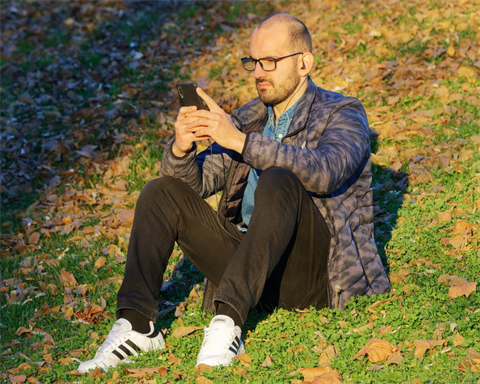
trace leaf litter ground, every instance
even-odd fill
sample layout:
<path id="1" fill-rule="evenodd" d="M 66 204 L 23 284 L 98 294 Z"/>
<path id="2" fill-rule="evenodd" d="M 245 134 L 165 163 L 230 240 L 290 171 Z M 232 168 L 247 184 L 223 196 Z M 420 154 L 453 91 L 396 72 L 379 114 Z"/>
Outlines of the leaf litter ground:
<path id="1" fill-rule="evenodd" d="M 476 287 L 480 279 L 479 223 L 480 215 L 480 80 L 479 10 L 475 1 L 422 1 L 344 2 L 331 0 L 303 2 L 164 3 L 160 2 L 2 2 L 1 115 L 1 214 L 0 283 L 1 381 L 16 383 L 34 382 L 253 382 L 328 383 L 385 382 L 478 382 L 480 370 L 480 297 Z M 359 98 L 366 107 L 372 131 L 376 226 L 376 239 L 394 290 L 387 296 L 360 299 L 343 312 L 334 310 L 264 313 L 254 310 L 243 330 L 247 352 L 226 369 L 195 368 L 195 359 L 210 315 L 201 312 L 203 278 L 177 248 L 172 256 L 160 303 L 160 325 L 166 335 L 167 348 L 105 373 L 96 371 L 84 376 L 74 375 L 79 362 L 92 357 L 114 322 L 115 296 L 122 279 L 135 202 L 144 184 L 157 176 L 164 144 L 173 136 L 172 127 L 179 106 L 173 88 L 178 81 L 196 81 L 229 112 L 255 96 L 255 86 L 242 69 L 238 59 L 247 54 L 250 31 L 266 15 L 280 11 L 289 12 L 303 20 L 312 32 L 316 59 L 311 75 L 317 85 Z"/>

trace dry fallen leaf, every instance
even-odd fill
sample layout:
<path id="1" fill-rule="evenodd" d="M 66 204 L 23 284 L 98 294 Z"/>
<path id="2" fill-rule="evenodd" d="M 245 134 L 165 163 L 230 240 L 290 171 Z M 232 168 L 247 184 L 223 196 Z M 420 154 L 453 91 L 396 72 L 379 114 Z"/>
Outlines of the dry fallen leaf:
<path id="1" fill-rule="evenodd" d="M 466 372 L 467 369 L 471 369 L 470 370 L 475 373 L 480 373 L 480 353 L 473 349 L 474 348 L 469 348 L 467 355 L 464 360 L 459 366 L 459 370 L 462 372 Z"/>
<path id="2" fill-rule="evenodd" d="M 272 359 L 268 354 L 265 359 L 260 365 L 260 366 L 267 367 L 271 366 L 272 364 Z"/>
<path id="3" fill-rule="evenodd" d="M 439 346 L 446 344 L 447 344 L 447 340 L 415 340 L 413 345 L 417 348 L 416 349 L 414 353 L 414 356 L 418 359 L 422 358 L 427 350 Z"/>
<path id="4" fill-rule="evenodd" d="M 387 341 L 380 339 L 372 338 L 366 345 L 357 352 L 353 358 L 354 359 L 358 357 L 368 355 L 368 358 L 371 363 L 376 363 L 384 360 L 392 356 L 394 352 L 398 351 L 398 348 Z"/>
<path id="5" fill-rule="evenodd" d="M 15 333 L 16 335 L 21 336 L 19 335 L 24 335 L 26 337 L 31 337 L 32 335 L 32 330 L 29 329 L 24 327 L 19 327 Z"/>
<path id="6" fill-rule="evenodd" d="M 74 314 L 77 318 L 85 321 L 91 324 L 96 324 L 101 321 L 105 318 L 107 318 L 107 317 L 103 310 L 99 305 L 94 304 L 90 306 L 86 306 L 83 311 L 81 310 L 76 311 Z"/>
<path id="7" fill-rule="evenodd" d="M 196 379 L 196 383 L 199 384 L 211 384 L 215 383 L 213 381 L 202 376 L 198 376 Z"/>
<path id="8" fill-rule="evenodd" d="M 117 219 L 125 226 L 129 226 L 133 224 L 134 217 L 135 211 L 133 210 L 121 210 L 117 215 Z"/>
<path id="9" fill-rule="evenodd" d="M 474 78 L 474 77 L 478 77 L 478 71 L 471 67 L 467 67 L 463 66 L 458 69 L 458 75 L 461 76 L 471 77 Z"/>
<path id="10" fill-rule="evenodd" d="M 198 301 L 200 297 L 197 291 L 198 288 L 199 290 L 199 286 L 197 283 L 191 290 L 189 294 L 189 298 L 193 299 L 194 301 Z"/>
<path id="11" fill-rule="evenodd" d="M 472 230 L 475 226 L 472 224 L 461 220 L 457 220 L 454 227 L 452 231 L 452 235 L 466 234 L 470 234 Z"/>
<path id="12" fill-rule="evenodd" d="M 159 366 L 161 367 L 145 368 L 131 369 L 127 369 L 128 375 L 135 378 L 146 378 L 147 376 L 151 376 L 155 374 L 159 374 L 162 378 L 166 373 L 166 366 Z"/>
<path id="13" fill-rule="evenodd" d="M 396 364 L 400 365 L 403 359 L 403 358 L 398 350 L 397 352 L 395 352 L 387 359 L 386 364 L 387 365 Z"/>
<path id="14" fill-rule="evenodd" d="M 300 373 L 304 376 L 304 381 L 309 383 L 320 384 L 328 384 L 326 383 L 335 384 L 342 384 L 342 379 L 341 375 L 337 370 L 333 370 L 331 367 L 327 366 L 328 367 L 317 368 L 319 367 L 311 368 L 306 368 L 300 369 Z"/>
<path id="15" fill-rule="evenodd" d="M 65 310 L 64 319 L 68 320 L 72 319 L 71 318 L 74 314 L 74 309 L 71 307 L 70 307 Z"/>
<path id="16" fill-rule="evenodd" d="M 89 378 L 95 378 L 97 377 L 102 378 L 103 376 L 102 369 L 98 367 L 94 367 L 96 368 L 91 372 L 88 375 Z"/>
<path id="17" fill-rule="evenodd" d="M 316 376 L 319 376 L 325 373 L 332 371 L 332 367 L 326 366 L 328 367 L 318 367 L 306 368 L 300 369 L 300 373 L 302 373 L 304 380 L 308 382 L 312 382 Z"/>
<path id="18" fill-rule="evenodd" d="M 374 313 L 375 312 L 374 309 L 382 305 L 383 304 L 387 303 L 391 301 L 391 299 L 387 299 L 385 300 L 377 301 L 368 307 L 367 310 Z"/>
<path id="19" fill-rule="evenodd" d="M 62 365 L 66 365 L 76 361 L 69 357 L 65 357 L 67 358 L 60 358 L 58 359 L 58 363 L 60 363 Z"/>
<path id="20" fill-rule="evenodd" d="M 410 270 L 401 269 L 397 271 L 399 272 L 393 273 L 390 276 L 391 283 L 392 282 L 396 284 L 401 284 L 405 282 L 407 276 L 413 272 Z"/>
<path id="21" fill-rule="evenodd" d="M 342 379 L 340 372 L 336 370 L 331 370 L 333 371 L 328 372 L 316 377 L 313 381 L 312 384 L 343 384 Z"/>
<path id="22" fill-rule="evenodd" d="M 337 356 L 338 356 L 338 352 L 335 346 L 330 345 L 332 346 L 329 346 L 322 352 L 320 356 L 318 365 L 321 367 L 327 366 L 331 364 L 332 360 Z"/>
<path id="23" fill-rule="evenodd" d="M 244 376 L 249 372 L 244 368 L 240 366 L 237 366 L 234 372 L 235 375 Z"/>
<path id="24" fill-rule="evenodd" d="M 100 268 L 105 266 L 106 262 L 106 258 L 104 256 L 100 256 L 95 262 L 94 264 L 94 268 Z"/>
<path id="25" fill-rule="evenodd" d="M 465 278 L 461 278 L 455 275 L 440 275 L 437 281 L 443 283 L 444 283 L 449 286 L 458 286 L 462 284 L 467 283 L 467 281 Z"/>
<path id="26" fill-rule="evenodd" d="M 10 369 L 8 369 L 8 373 L 15 375 L 25 370 L 33 369 L 34 367 L 31 365 L 27 363 L 21 363 L 18 367 Z"/>
<path id="27" fill-rule="evenodd" d="M 207 370 L 211 370 L 213 369 L 212 366 L 207 365 L 202 363 L 203 364 L 198 365 L 195 369 L 196 372 L 198 373 L 202 373 Z"/>
<path id="28" fill-rule="evenodd" d="M 17 376 L 9 375 L 8 378 L 9 376 L 10 383 L 15 384 L 21 384 L 26 382 L 27 378 L 27 376 L 25 375 L 21 375 Z"/>
<path id="29" fill-rule="evenodd" d="M 83 373 L 79 373 L 77 369 L 75 369 L 73 370 L 68 372 L 69 375 L 79 376 L 83 376 L 87 374 Z"/>
<path id="30" fill-rule="evenodd" d="M 384 365 L 380 365 L 374 364 L 370 366 L 367 369 L 367 371 L 377 371 L 385 368 L 385 366 Z"/>
<path id="31" fill-rule="evenodd" d="M 32 376 L 30 376 L 29 378 L 28 376 L 27 382 L 31 384 L 42 384 L 39 380 Z"/>
<path id="32" fill-rule="evenodd" d="M 353 331 L 359 333 L 363 333 L 363 331 L 368 330 L 372 330 L 374 326 L 372 322 L 370 322 L 358 328 L 354 328 Z"/>
<path id="33" fill-rule="evenodd" d="M 171 336 L 176 338 L 180 338 L 186 335 L 190 334 L 199 329 L 202 329 L 202 327 L 196 327 L 192 326 L 182 327 L 183 326 L 176 328 L 173 332 Z"/>
<path id="34" fill-rule="evenodd" d="M 98 340 L 100 337 L 97 332 L 93 331 L 89 333 L 89 335 L 90 339 L 94 340 Z"/>
<path id="35" fill-rule="evenodd" d="M 235 360 L 239 360 L 244 366 L 249 366 L 249 364 L 252 360 L 252 358 L 245 353 L 242 353 L 241 355 L 234 357 Z"/>
<path id="36" fill-rule="evenodd" d="M 35 232 L 31 234 L 28 241 L 29 241 L 29 244 L 34 245 L 38 244 L 38 242 L 40 238 L 40 234 L 39 232 Z"/>
<path id="37" fill-rule="evenodd" d="M 115 381 L 116 381 L 116 380 L 120 374 L 119 371 L 114 371 L 112 376 L 112 380 Z"/>
<path id="38" fill-rule="evenodd" d="M 391 326 L 392 325 L 387 325 L 389 326 L 381 326 L 379 332 L 380 335 L 384 335 L 390 333 L 392 329 Z"/>
<path id="39" fill-rule="evenodd" d="M 59 275 L 59 281 L 65 286 L 69 286 L 73 287 L 78 286 L 78 284 L 75 278 L 72 273 L 68 272 L 64 269 L 62 269 Z"/>
<path id="40" fill-rule="evenodd" d="M 52 355 L 53 354 L 45 354 L 47 355 L 43 355 L 43 360 L 50 364 L 53 364 L 54 362 Z"/>
<path id="41" fill-rule="evenodd" d="M 451 298 L 456 298 L 463 295 L 468 298 L 472 292 L 476 291 L 477 282 L 468 282 L 462 284 L 458 286 L 453 286 L 449 288 L 448 296 Z"/>
<path id="42" fill-rule="evenodd" d="M 457 333 L 453 336 L 454 342 L 454 346 L 457 347 L 457 346 L 462 344 L 465 340 L 463 336 L 462 336 L 458 333 Z"/>
<path id="43" fill-rule="evenodd" d="M 182 359 L 178 358 L 170 351 L 168 359 L 174 366 L 180 363 Z"/>

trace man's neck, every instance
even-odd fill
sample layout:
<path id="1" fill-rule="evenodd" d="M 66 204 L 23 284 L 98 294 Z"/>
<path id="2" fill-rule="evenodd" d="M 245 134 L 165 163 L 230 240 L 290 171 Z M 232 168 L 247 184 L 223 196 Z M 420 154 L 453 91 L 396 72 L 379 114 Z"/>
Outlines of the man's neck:
<path id="1" fill-rule="evenodd" d="M 280 115 L 284 113 L 287 109 L 296 103 L 303 95 L 308 87 L 309 81 L 308 82 L 309 77 L 308 76 L 300 82 L 298 86 L 293 93 L 293 97 L 291 96 L 282 102 L 278 104 L 273 106 L 274 113 L 275 117 L 275 122 L 277 122 Z"/>

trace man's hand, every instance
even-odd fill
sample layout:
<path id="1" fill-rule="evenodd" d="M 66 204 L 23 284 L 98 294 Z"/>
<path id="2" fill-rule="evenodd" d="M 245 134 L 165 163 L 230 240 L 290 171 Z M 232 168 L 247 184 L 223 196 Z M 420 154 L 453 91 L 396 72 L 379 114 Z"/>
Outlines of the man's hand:
<path id="1" fill-rule="evenodd" d="M 187 111 L 182 108 L 177 122 L 178 123 L 183 114 L 186 118 L 182 118 L 179 124 L 178 130 L 181 136 L 178 148 L 181 149 L 185 148 L 185 154 L 190 148 L 193 141 L 198 141 L 211 138 L 220 145 L 225 148 L 232 149 L 237 152 L 241 153 L 245 144 L 246 135 L 238 130 L 233 123 L 229 115 L 225 113 L 223 109 L 218 106 L 219 105 L 201 89 L 197 87 L 197 93 L 207 105 L 210 111 L 196 109 Z M 175 134 L 177 134 L 177 124 L 175 124 Z M 190 141 L 190 146 L 186 145 Z"/>
<path id="2" fill-rule="evenodd" d="M 185 107 L 181 107 L 174 126 L 175 132 L 175 141 L 172 146 L 172 151 L 175 156 L 180 157 L 185 156 L 188 151 L 192 148 L 193 142 L 197 140 L 192 129 L 188 128 L 189 121 L 188 116 L 197 110 L 196 106 L 189 106 Z"/>

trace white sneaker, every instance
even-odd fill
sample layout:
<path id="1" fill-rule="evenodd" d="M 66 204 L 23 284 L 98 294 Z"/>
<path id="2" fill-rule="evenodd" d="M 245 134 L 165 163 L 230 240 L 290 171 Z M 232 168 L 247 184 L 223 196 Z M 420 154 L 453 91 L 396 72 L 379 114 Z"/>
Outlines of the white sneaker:
<path id="1" fill-rule="evenodd" d="M 130 322 L 124 318 L 120 318 L 114 324 L 106 339 L 102 345 L 97 351 L 94 358 L 85 362 L 80 364 L 77 370 L 80 373 L 85 373 L 98 367 L 104 370 L 115 366 L 120 362 L 129 362 L 128 356 L 136 356 L 141 352 L 145 352 L 151 350 L 159 350 L 165 348 L 165 343 L 161 334 L 154 326 L 150 320 L 150 326 L 151 332 L 148 334 L 142 334 L 133 330 Z"/>
<path id="2" fill-rule="evenodd" d="M 234 322 L 230 317 L 223 315 L 216 315 L 211 321 L 209 327 L 204 327 L 204 339 L 198 356 L 196 365 L 205 364 L 210 366 L 229 365 L 234 357 L 241 355 L 245 350 L 241 338 L 241 327 L 235 326 Z"/>

